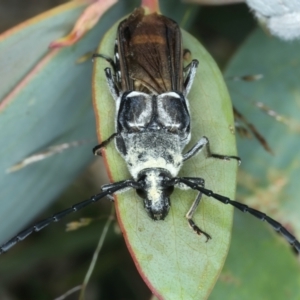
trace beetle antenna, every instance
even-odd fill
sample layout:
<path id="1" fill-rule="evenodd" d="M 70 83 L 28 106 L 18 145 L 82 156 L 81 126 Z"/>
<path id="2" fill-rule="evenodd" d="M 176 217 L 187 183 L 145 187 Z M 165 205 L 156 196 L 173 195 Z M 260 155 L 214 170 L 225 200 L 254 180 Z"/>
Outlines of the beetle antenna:
<path id="1" fill-rule="evenodd" d="M 132 180 L 126 180 L 124 181 L 118 182 L 108 185 L 110 186 L 100 193 L 93 196 L 89 199 L 78 203 L 69 208 L 57 213 L 52 216 L 48 218 L 38 222 L 32 226 L 22 231 L 14 237 L 0 247 L 0 254 L 1 254 L 7 251 L 20 241 L 24 240 L 28 236 L 34 232 L 38 232 L 53 222 L 57 222 L 64 217 L 73 212 L 76 212 L 89 205 L 98 201 L 106 196 L 114 193 L 125 188 L 131 187 L 136 188 L 138 183 Z"/>
<path id="2" fill-rule="evenodd" d="M 261 220 L 261 221 L 265 221 L 271 225 L 275 231 L 281 233 L 284 238 L 296 249 L 299 254 L 300 252 L 300 242 L 281 224 L 268 216 L 262 212 L 249 207 L 246 205 L 236 201 L 231 200 L 227 197 L 217 194 L 212 191 L 198 185 L 184 178 L 173 178 L 174 182 L 180 182 L 188 186 L 192 189 L 196 190 L 204 194 L 209 197 L 212 197 L 217 200 L 225 204 L 229 204 L 240 210 L 245 213 L 248 212 L 252 215 Z"/>

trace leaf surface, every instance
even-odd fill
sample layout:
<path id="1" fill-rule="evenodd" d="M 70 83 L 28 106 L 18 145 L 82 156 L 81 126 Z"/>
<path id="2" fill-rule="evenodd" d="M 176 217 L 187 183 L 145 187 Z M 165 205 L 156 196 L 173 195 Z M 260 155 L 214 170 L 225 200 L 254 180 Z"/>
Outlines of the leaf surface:
<path id="1" fill-rule="evenodd" d="M 71 47 L 49 52 L 48 46 L 52 40 L 67 34 L 77 18 L 84 8 L 82 4 L 71 2 L 27 21 L 8 31 L 0 37 L 0 90 L 2 99 L 0 103 L 0 153 L 1 157 L 0 166 L 0 216 L 1 220 L 0 237 L 0 244 L 5 242 L 19 231 L 39 212 L 58 196 L 74 179 L 93 158 L 91 149 L 94 144 L 88 144 L 78 147 L 29 166 L 14 173 L 7 174 L 6 170 L 28 156 L 49 146 L 67 142 L 89 139 L 95 139 L 95 123 L 91 100 L 91 87 L 92 65 L 90 61 L 80 64 L 76 64 L 76 60 L 87 52 L 94 50 L 101 37 L 118 17 L 124 13 L 125 5 L 121 4 L 115 7 L 102 17 L 101 22 L 77 44 Z M 127 11 L 131 6 L 126 6 Z"/>
<path id="2" fill-rule="evenodd" d="M 190 229 L 184 216 L 190 207 L 196 195 L 194 191 L 175 191 L 171 197 L 172 206 L 169 214 L 165 220 L 156 222 L 150 219 L 143 208 L 142 200 L 132 190 L 116 196 L 116 206 L 119 222 L 128 247 L 139 271 L 148 285 L 156 295 L 163 299 L 206 299 L 211 291 L 223 265 L 229 245 L 230 234 L 232 219 L 232 209 L 215 200 L 204 197 L 194 219 L 199 226 L 213 237 L 207 244 L 203 236 L 199 237 Z M 187 33 L 183 31 L 183 40 L 184 48 L 188 48 L 192 52 L 192 57 L 198 59 L 200 63 L 192 90 L 189 96 L 192 119 L 192 142 L 188 145 L 187 150 L 204 135 L 210 139 L 212 151 L 216 153 L 233 155 L 236 153 L 231 103 L 225 86 L 217 66 L 199 43 Z M 201 154 L 186 162 L 179 175 L 186 176 L 203 177 L 206 182 L 206 187 L 226 196 L 233 197 L 235 190 L 235 175 L 237 163 L 233 161 L 227 162 L 206 158 Z M 109 93 L 104 74 L 105 67 L 109 67 L 109 63 L 99 58 L 95 65 L 93 84 L 94 102 L 96 114 L 98 136 L 100 140 L 105 140 L 114 132 L 115 106 L 113 99 Z M 111 180 L 116 181 L 130 178 L 125 163 L 115 149 L 114 143 L 110 143 L 104 151 L 104 155 Z M 98 52 L 112 57 L 117 27 L 117 23 L 105 36 L 100 45 Z"/>
<path id="3" fill-rule="evenodd" d="M 233 58 L 225 73 L 226 77 L 250 74 L 261 74 L 265 77 L 259 81 L 251 82 L 230 82 L 229 86 L 234 104 L 256 127 L 267 140 L 275 155 L 268 154 L 255 139 L 238 139 L 238 151 L 242 161 L 238 178 L 238 199 L 251 206 L 266 213 L 271 217 L 280 222 L 297 237 L 300 238 L 299 197 L 300 160 L 299 156 L 300 146 L 299 116 L 300 100 L 299 78 L 300 74 L 299 42 L 287 43 L 282 42 L 277 39 L 268 37 L 260 30 L 256 30 L 243 45 Z M 299 262 L 286 241 L 269 226 L 248 215 L 237 212 L 234 224 L 232 243 L 225 266 L 219 281 L 210 299 L 220 299 L 221 295 L 227 294 L 228 299 L 299 299 L 300 295 L 299 285 L 300 281 Z M 278 122 L 264 112 L 255 107 L 254 103 L 258 101 L 271 108 L 278 114 L 285 117 L 288 123 Z"/>

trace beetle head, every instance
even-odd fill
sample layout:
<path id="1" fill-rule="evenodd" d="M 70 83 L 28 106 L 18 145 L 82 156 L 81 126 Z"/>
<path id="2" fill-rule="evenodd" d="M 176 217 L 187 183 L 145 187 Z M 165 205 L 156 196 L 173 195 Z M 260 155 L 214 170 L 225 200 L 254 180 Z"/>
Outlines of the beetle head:
<path id="1" fill-rule="evenodd" d="M 142 188 L 137 190 L 137 194 L 142 198 L 144 202 L 144 206 L 149 216 L 154 220 L 164 220 L 168 213 L 170 208 L 170 196 L 174 190 L 174 186 L 166 186 L 165 184 L 166 180 L 170 179 L 171 177 L 170 173 L 167 170 L 158 168 L 152 169 L 145 169 L 140 172 L 138 176 L 138 181 Z"/>

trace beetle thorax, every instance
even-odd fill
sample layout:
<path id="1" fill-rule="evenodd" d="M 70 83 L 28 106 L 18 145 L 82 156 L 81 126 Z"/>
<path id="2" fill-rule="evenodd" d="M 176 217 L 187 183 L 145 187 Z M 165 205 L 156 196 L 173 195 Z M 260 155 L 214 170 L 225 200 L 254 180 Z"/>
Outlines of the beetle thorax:
<path id="1" fill-rule="evenodd" d="M 126 146 L 127 152 L 124 158 L 125 158 L 129 170 L 133 178 L 136 179 L 138 175 L 142 170 L 152 168 L 161 168 L 167 170 L 174 178 L 178 173 L 183 163 L 182 150 L 182 143 L 179 136 L 175 134 L 172 134 L 162 130 L 162 131 L 126 134 L 122 135 Z"/>

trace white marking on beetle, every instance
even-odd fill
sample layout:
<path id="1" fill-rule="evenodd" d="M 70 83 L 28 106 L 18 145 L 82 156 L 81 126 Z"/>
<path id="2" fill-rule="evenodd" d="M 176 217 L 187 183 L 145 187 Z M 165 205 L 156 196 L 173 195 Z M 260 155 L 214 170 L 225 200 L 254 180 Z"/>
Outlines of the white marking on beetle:
<path id="1" fill-rule="evenodd" d="M 154 168 L 166 169 L 173 177 L 177 176 L 179 171 L 182 166 L 183 159 L 181 154 L 172 153 L 172 155 L 169 150 L 169 152 L 173 159 L 175 163 L 171 163 L 167 162 L 165 158 L 161 157 L 158 157 L 153 149 L 149 149 L 143 158 L 143 161 L 138 158 L 139 155 L 144 152 L 145 154 L 145 149 L 140 149 L 140 151 L 131 151 L 126 155 L 126 159 L 128 163 L 129 170 L 133 178 L 137 179 L 140 172 L 145 169 L 150 169 Z"/>
<path id="2" fill-rule="evenodd" d="M 147 174 L 147 180 L 150 187 L 148 190 L 148 199 L 153 202 L 153 204 L 160 201 L 161 194 L 161 190 L 158 187 L 157 175 L 155 171 L 149 171 Z"/>
<path id="3" fill-rule="evenodd" d="M 167 96 L 168 97 L 179 98 L 180 100 L 180 95 L 178 93 L 174 92 L 168 92 L 166 93 L 160 94 L 159 97 L 163 97 Z"/>
<path id="4" fill-rule="evenodd" d="M 143 96 L 145 98 L 152 98 L 148 96 L 150 95 L 142 92 L 133 91 L 127 95 L 127 98 L 137 97 L 139 96 Z"/>

